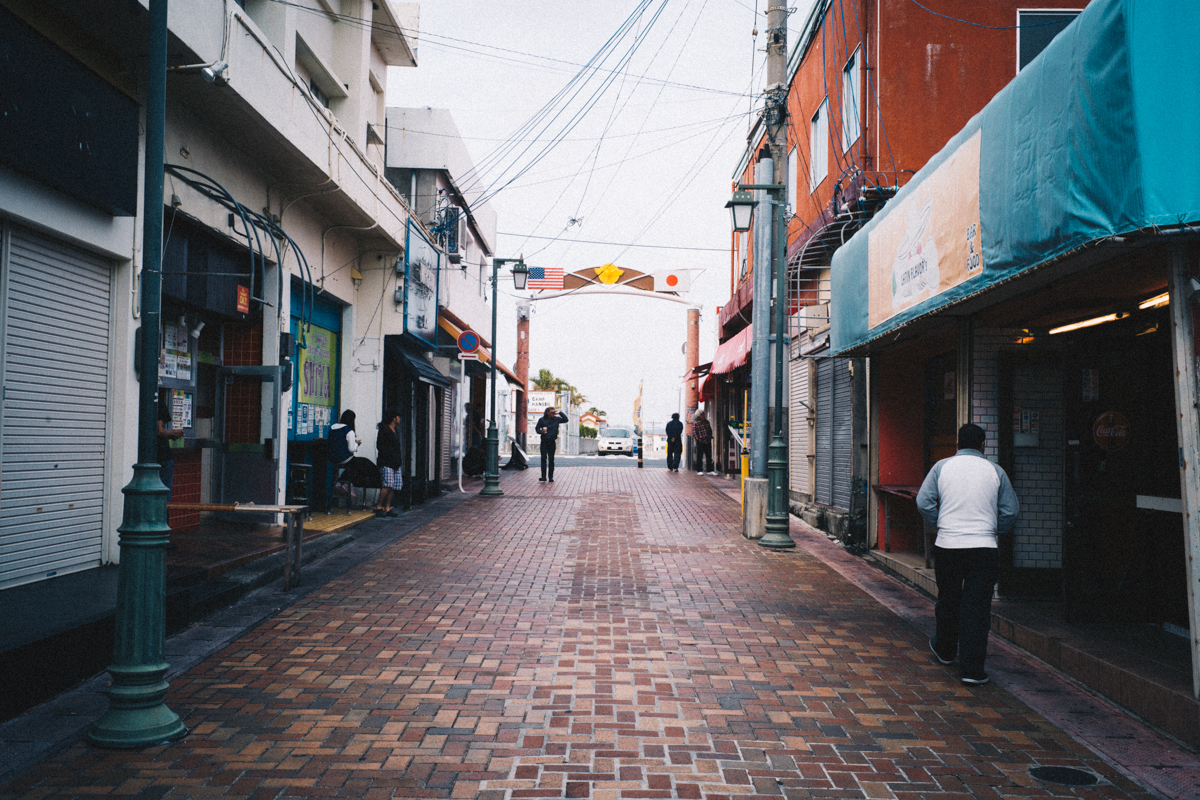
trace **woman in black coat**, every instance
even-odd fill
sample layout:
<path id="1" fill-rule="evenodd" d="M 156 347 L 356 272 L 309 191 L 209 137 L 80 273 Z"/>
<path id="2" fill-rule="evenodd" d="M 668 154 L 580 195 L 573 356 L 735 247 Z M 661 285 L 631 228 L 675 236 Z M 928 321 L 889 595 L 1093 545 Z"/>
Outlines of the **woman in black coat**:
<path id="1" fill-rule="evenodd" d="M 378 517 L 399 517 L 398 513 L 390 508 L 395 492 L 403 488 L 401 447 L 396 431 L 401 416 L 396 409 L 389 409 L 384 412 L 383 418 L 379 425 L 377 439 L 378 465 L 382 487 L 374 514 Z"/>

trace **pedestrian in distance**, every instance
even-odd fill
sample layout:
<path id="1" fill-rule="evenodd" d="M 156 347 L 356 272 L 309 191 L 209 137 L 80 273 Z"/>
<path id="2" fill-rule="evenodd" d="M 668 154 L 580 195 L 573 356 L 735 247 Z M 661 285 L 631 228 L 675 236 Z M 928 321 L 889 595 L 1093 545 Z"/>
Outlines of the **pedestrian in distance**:
<path id="1" fill-rule="evenodd" d="M 402 460 L 401 446 L 396 431 L 401 416 L 397 409 L 386 409 L 379 425 L 377 437 L 378 466 L 380 475 L 381 488 L 378 500 L 374 510 L 376 517 L 387 517 L 394 518 L 400 515 L 391 507 L 396 492 L 403 489 Z"/>
<path id="2" fill-rule="evenodd" d="M 351 410 L 347 409 L 342 412 L 338 422 L 331 426 L 327 437 L 328 453 L 328 459 L 335 466 L 335 470 L 339 470 L 348 466 L 362 442 L 357 437 L 355 432 L 356 414 Z"/>
<path id="3" fill-rule="evenodd" d="M 541 468 L 541 475 L 539 482 L 554 482 L 554 460 L 556 448 L 556 442 L 560 425 L 569 421 L 566 414 L 558 411 L 553 407 L 548 407 L 541 418 L 539 418 L 535 426 L 535 432 L 540 434 Z"/>
<path id="4" fill-rule="evenodd" d="M 718 474 L 714 468 L 712 453 L 712 429 L 707 419 L 706 412 L 702 410 L 696 412 L 693 421 L 693 439 L 696 451 L 694 465 L 697 469 L 697 475 L 707 474 L 714 475 Z"/>
<path id="5" fill-rule="evenodd" d="M 678 413 L 673 413 L 671 421 L 666 424 L 665 429 L 667 437 L 667 466 L 669 471 L 677 473 L 682 453 L 682 435 L 684 428 Z"/>
<path id="6" fill-rule="evenodd" d="M 1020 504 L 1006 472 L 983 455 L 986 434 L 981 427 L 969 423 L 959 428 L 956 455 L 938 461 L 924 480 L 915 502 L 926 523 L 937 528 L 933 551 L 938 598 L 935 608 L 936 632 L 929 645 L 939 663 L 950 665 L 957 651 L 962 684 L 981 685 L 990 681 L 984 669 L 990 624 L 992 598 L 999 571 L 998 535 L 1007 535 L 1016 524 Z"/>

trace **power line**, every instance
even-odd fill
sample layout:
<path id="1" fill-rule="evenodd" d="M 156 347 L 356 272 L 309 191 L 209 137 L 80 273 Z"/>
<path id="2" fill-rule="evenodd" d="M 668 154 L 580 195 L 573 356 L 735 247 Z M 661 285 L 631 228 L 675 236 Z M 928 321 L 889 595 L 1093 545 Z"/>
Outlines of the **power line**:
<path id="1" fill-rule="evenodd" d="M 565 241 L 569 243 L 578 243 L 640 248 L 645 249 L 662 249 L 727 253 L 729 248 L 709 248 L 662 245 L 650 245 L 593 240 L 570 239 Z M 543 240 L 550 239 L 557 239 L 560 237 L 541 236 L 507 232 L 497 232 L 501 235 Z"/>

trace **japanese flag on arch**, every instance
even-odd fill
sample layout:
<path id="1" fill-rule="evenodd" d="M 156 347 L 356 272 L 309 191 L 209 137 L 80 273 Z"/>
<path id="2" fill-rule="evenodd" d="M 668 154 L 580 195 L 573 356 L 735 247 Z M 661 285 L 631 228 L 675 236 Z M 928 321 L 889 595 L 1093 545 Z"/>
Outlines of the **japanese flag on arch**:
<path id="1" fill-rule="evenodd" d="M 653 274 L 655 292 L 684 292 L 690 289 L 692 277 L 692 270 L 655 271 Z"/>

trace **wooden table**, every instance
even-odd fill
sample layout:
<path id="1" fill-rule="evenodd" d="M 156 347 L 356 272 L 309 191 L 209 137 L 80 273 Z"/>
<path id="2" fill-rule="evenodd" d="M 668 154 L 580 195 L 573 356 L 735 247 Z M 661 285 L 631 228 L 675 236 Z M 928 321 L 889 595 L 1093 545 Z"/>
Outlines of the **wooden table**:
<path id="1" fill-rule="evenodd" d="M 915 501 L 921 486 L 905 485 L 876 485 L 872 487 L 883 496 L 885 520 L 883 542 L 885 552 L 890 552 L 890 501 L 894 497 Z M 926 568 L 932 568 L 932 552 L 930 540 L 930 529 L 922 517 L 923 542 Z"/>
<path id="2" fill-rule="evenodd" d="M 285 558 L 284 569 L 285 591 L 290 590 L 292 583 L 292 573 L 294 569 L 296 586 L 300 583 L 301 558 L 303 527 L 303 514 L 309 507 L 305 505 L 260 505 L 252 503 L 219 504 L 207 503 L 169 503 L 167 505 L 168 510 L 191 511 L 223 511 L 241 513 L 254 513 L 283 514 L 285 518 Z"/>

